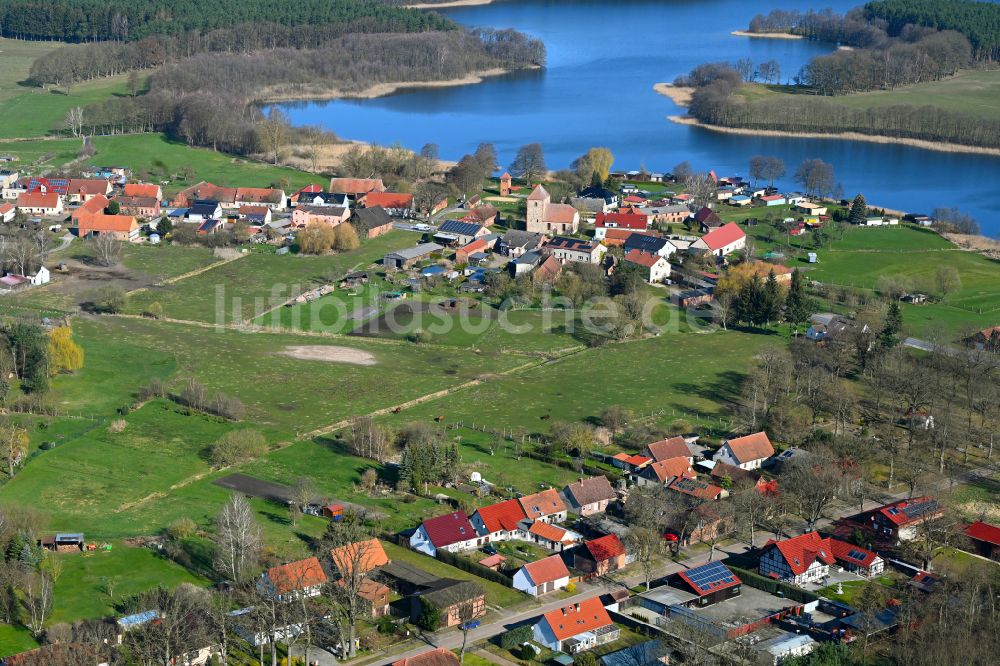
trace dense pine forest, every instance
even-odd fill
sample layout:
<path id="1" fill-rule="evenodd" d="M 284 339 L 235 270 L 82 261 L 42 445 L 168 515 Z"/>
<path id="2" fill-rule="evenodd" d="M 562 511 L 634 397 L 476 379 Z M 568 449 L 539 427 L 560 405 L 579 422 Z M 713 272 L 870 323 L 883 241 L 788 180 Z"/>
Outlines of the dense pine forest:
<path id="1" fill-rule="evenodd" d="M 410 32 L 455 29 L 455 23 L 435 13 L 406 9 L 371 0 L 217 0 L 206 2 L 193 0 L 7 0 L 0 7 L 0 36 L 24 39 L 76 42 L 137 40 L 152 35 L 173 35 L 194 31 L 205 31 L 245 24 L 277 24 L 289 26 L 349 26 L 348 32 Z"/>
<path id="2" fill-rule="evenodd" d="M 878 19 L 885 22 L 887 32 L 891 35 L 898 35 L 909 25 L 917 25 L 943 30 L 954 30 L 960 32 L 968 38 L 978 59 L 1000 60 L 1000 3 L 964 0 L 877 0 L 864 5 L 864 15 L 870 19 Z"/>

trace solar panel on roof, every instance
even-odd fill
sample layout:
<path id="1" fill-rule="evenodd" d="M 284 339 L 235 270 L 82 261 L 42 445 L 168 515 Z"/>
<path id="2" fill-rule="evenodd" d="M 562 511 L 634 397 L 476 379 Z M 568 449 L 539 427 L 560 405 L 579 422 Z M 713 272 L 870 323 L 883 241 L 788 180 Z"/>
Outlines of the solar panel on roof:
<path id="1" fill-rule="evenodd" d="M 902 508 L 903 513 L 907 516 L 911 518 L 918 516 L 936 507 L 936 503 L 931 501 L 913 505 L 908 505 Z"/>
<path id="2" fill-rule="evenodd" d="M 723 584 L 728 585 L 735 583 L 735 578 L 731 571 L 721 563 L 717 562 L 713 562 L 685 572 L 685 577 L 699 590 L 705 592 L 711 591 L 715 587 Z"/>
<path id="3" fill-rule="evenodd" d="M 866 554 L 856 549 L 851 549 L 848 554 L 848 557 L 859 560 L 863 560 L 866 558 Z"/>

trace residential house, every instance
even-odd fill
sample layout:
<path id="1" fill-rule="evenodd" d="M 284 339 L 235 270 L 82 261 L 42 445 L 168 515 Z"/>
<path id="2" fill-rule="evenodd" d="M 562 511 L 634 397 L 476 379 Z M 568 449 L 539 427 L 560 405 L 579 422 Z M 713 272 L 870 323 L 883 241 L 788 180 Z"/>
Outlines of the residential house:
<path id="1" fill-rule="evenodd" d="M 389 614 L 390 610 L 389 606 L 391 590 L 384 584 L 369 578 L 361 579 L 356 593 L 361 600 L 362 611 L 374 618 L 378 618 Z"/>
<path id="2" fill-rule="evenodd" d="M 627 474 L 634 474 L 654 461 L 651 457 L 639 454 L 629 454 L 622 452 L 611 457 L 610 463 L 614 466 L 622 470 Z"/>
<path id="3" fill-rule="evenodd" d="M 732 206 L 739 207 L 743 207 L 750 206 L 753 200 L 750 196 L 744 195 L 734 195 L 728 199 L 728 204 Z"/>
<path id="4" fill-rule="evenodd" d="M 575 238 L 563 237 L 556 237 L 547 243 L 544 248 L 545 252 L 563 263 L 570 262 L 597 264 L 601 262 L 606 252 L 606 248 L 600 243 Z"/>
<path id="5" fill-rule="evenodd" d="M 609 503 L 617 499 L 617 494 L 607 477 L 602 475 L 586 478 L 582 478 L 566 487 L 564 494 L 575 513 L 581 516 L 587 516 L 605 512 Z"/>
<path id="6" fill-rule="evenodd" d="M 293 193 L 289 198 L 290 205 L 296 205 L 310 197 L 310 195 L 314 195 L 323 193 L 323 187 L 317 184 L 310 184 Z"/>
<path id="7" fill-rule="evenodd" d="M 681 477 L 693 479 L 697 478 L 697 474 L 693 468 L 687 455 L 653 462 L 642 469 L 634 478 L 635 482 L 639 485 L 661 486 L 670 484 L 676 479 Z"/>
<path id="8" fill-rule="evenodd" d="M 158 217 L 161 213 L 160 200 L 154 197 L 147 197 L 126 195 L 118 197 L 114 200 L 118 202 L 120 213 L 130 215 L 148 220 Z M 91 199 L 93 201 L 105 200 L 106 199 L 102 196 Z"/>
<path id="9" fill-rule="evenodd" d="M 535 642 L 552 650 L 575 654 L 615 640 L 619 637 L 620 632 L 614 624 L 599 597 L 594 597 L 559 608 L 544 614 L 534 626 L 533 635 Z"/>
<path id="10" fill-rule="evenodd" d="M 312 597 L 320 594 L 323 586 L 328 579 L 317 557 L 310 557 L 305 559 L 278 566 L 272 567 L 263 573 L 257 585 L 257 589 L 262 595 L 273 598 L 279 601 L 291 601 L 305 596 Z"/>
<path id="11" fill-rule="evenodd" d="M 89 219 L 98 214 L 103 214 L 110 201 L 105 197 L 99 196 L 93 198 L 82 204 L 73 211 L 71 215 L 71 221 L 75 226 L 79 226 L 81 220 Z"/>
<path id="12" fill-rule="evenodd" d="M 500 222 L 500 213 L 498 209 L 491 205 L 482 205 L 477 207 L 461 219 L 464 221 L 470 221 L 487 226 L 491 226 Z"/>
<path id="13" fill-rule="evenodd" d="M 161 186 L 156 184 L 138 183 L 126 183 L 123 188 L 124 197 L 146 197 L 153 198 L 160 202 L 163 198 L 163 194 Z"/>
<path id="14" fill-rule="evenodd" d="M 437 517 L 424 520 L 410 538 L 410 548 L 434 557 L 440 548 L 450 552 L 457 552 L 474 549 L 482 542 L 476 530 L 472 525 L 464 511 L 458 511 Z"/>
<path id="15" fill-rule="evenodd" d="M 780 541 L 771 540 L 766 544 L 759 561 L 759 571 L 762 575 L 799 585 L 817 582 L 829 575 L 829 566 L 836 563 L 848 570 L 866 577 L 878 575 L 884 571 L 885 561 L 872 551 L 838 539 L 820 536 L 818 532 L 813 532 Z"/>
<path id="16" fill-rule="evenodd" d="M 300 204 L 292 211 L 292 224 L 296 227 L 304 227 L 313 222 L 322 222 L 331 226 L 335 226 L 348 221 L 351 217 L 351 212 L 349 208 L 345 207 L 304 205 Z"/>
<path id="17" fill-rule="evenodd" d="M 196 223 L 201 223 L 210 220 L 220 220 L 223 215 L 221 202 L 212 200 L 197 200 L 187 209 L 187 218 L 189 222 Z"/>
<path id="18" fill-rule="evenodd" d="M 237 208 L 236 203 L 237 189 L 220 187 L 208 182 L 202 181 L 178 193 L 170 202 L 171 207 L 189 208 L 199 201 L 215 201 L 223 208 L 233 209 Z"/>
<path id="19" fill-rule="evenodd" d="M 570 204 L 551 204 L 551 196 L 542 186 L 538 184 L 527 199 L 526 228 L 527 232 L 562 234 L 573 234 L 577 232 L 579 227 L 579 212 Z"/>
<path id="20" fill-rule="evenodd" d="M 18 210 L 27 214 L 46 215 L 57 215 L 63 213 L 63 203 L 61 198 L 57 193 L 53 192 L 46 193 L 29 191 L 18 195 L 15 204 Z"/>
<path id="21" fill-rule="evenodd" d="M 51 279 L 51 272 L 45 267 L 41 265 L 34 274 L 29 274 L 25 276 L 30 284 L 33 286 L 40 286 L 49 283 Z"/>
<path id="22" fill-rule="evenodd" d="M 569 584 L 570 574 L 561 556 L 556 554 L 534 562 L 525 563 L 513 576 L 513 588 L 535 597 L 564 588 Z"/>
<path id="23" fill-rule="evenodd" d="M 12 222 L 16 214 L 16 208 L 12 203 L 5 202 L 0 205 L 0 222 L 7 223 Z"/>
<path id="24" fill-rule="evenodd" d="M 676 224 L 681 223 L 690 218 L 690 209 L 685 205 L 671 205 L 664 202 L 665 205 L 651 204 L 639 210 L 649 216 L 651 224 Z"/>
<path id="25" fill-rule="evenodd" d="M 372 239 L 387 233 L 392 230 L 393 226 L 391 217 L 382 207 L 376 206 L 371 208 L 355 209 L 351 222 L 360 237 L 364 239 Z"/>
<path id="26" fill-rule="evenodd" d="M 602 537 L 588 541 L 573 551 L 574 557 L 574 568 L 590 574 L 603 575 L 623 568 L 627 562 L 627 555 L 625 547 L 620 538 L 615 534 L 609 534 Z"/>
<path id="27" fill-rule="evenodd" d="M 563 268 L 562 263 L 552 255 L 548 255 L 535 269 L 532 277 L 536 284 L 545 284 L 552 285 L 558 280 L 561 275 Z"/>
<path id="28" fill-rule="evenodd" d="M 101 196 L 108 197 L 112 192 L 113 188 L 110 182 L 105 179 L 70 179 L 67 186 L 65 194 L 67 202 L 72 203 L 82 203 L 96 196 Z"/>
<path id="29" fill-rule="evenodd" d="M 350 208 L 352 203 L 351 199 L 345 194 L 321 192 L 301 194 L 296 204 L 298 206 L 304 205 L 317 206 L 332 206 L 337 207 Z"/>
<path id="30" fill-rule="evenodd" d="M 866 577 L 876 576 L 882 574 L 885 568 L 885 563 L 883 559 L 871 550 L 834 538 L 829 538 L 830 549 L 837 563 L 845 569 Z"/>
<path id="31" fill-rule="evenodd" d="M 392 666 L 460 666 L 460 662 L 457 655 L 452 651 L 445 648 L 434 648 L 413 657 L 408 657 L 392 662 Z"/>
<path id="32" fill-rule="evenodd" d="M 410 621 L 416 623 L 421 613 L 424 604 L 431 604 L 440 611 L 440 627 L 450 627 L 459 625 L 464 621 L 462 615 L 467 609 L 467 617 L 476 618 L 484 616 L 486 612 L 485 592 L 482 586 L 477 583 L 466 580 L 441 579 L 428 589 L 418 592 L 411 597 Z"/>
<path id="33" fill-rule="evenodd" d="M 828 207 L 824 205 L 814 203 L 807 201 L 801 201 L 794 206 L 794 209 L 798 212 L 806 215 L 817 216 L 828 215 Z"/>
<path id="34" fill-rule="evenodd" d="M 650 216 L 639 209 L 633 207 L 629 207 L 617 212 L 596 214 L 594 239 L 601 240 L 608 229 L 629 229 L 635 231 L 648 231 L 650 224 Z"/>
<path id="35" fill-rule="evenodd" d="M 619 203 L 617 194 L 611 190 L 603 187 L 588 187 L 578 192 L 576 196 L 571 198 L 571 204 L 576 208 L 585 212 L 598 214 L 611 212 L 617 208 Z"/>
<path id="36" fill-rule="evenodd" d="M 517 230 L 510 230 L 501 237 L 498 243 L 498 251 L 502 254 L 516 259 L 521 256 L 526 252 L 537 250 L 549 240 L 546 235 Z"/>
<path id="37" fill-rule="evenodd" d="M 667 489 L 703 500 L 714 501 L 720 500 L 728 496 L 729 493 L 724 489 L 718 486 L 697 479 L 681 476 L 676 478 L 667 485 Z"/>
<path id="38" fill-rule="evenodd" d="M 720 216 L 713 210 L 707 207 L 703 207 L 694 214 L 693 219 L 697 222 L 702 233 L 707 233 L 713 229 L 721 228 L 724 223 Z"/>
<path id="39" fill-rule="evenodd" d="M 282 211 L 288 207 L 288 198 L 286 194 L 283 190 L 272 188 L 263 188 L 241 187 L 236 189 L 235 204 L 236 208 L 247 205 L 261 206 L 265 206 L 273 210 Z"/>
<path id="40" fill-rule="evenodd" d="M 365 208 L 379 206 L 386 210 L 386 212 L 395 217 L 406 218 L 412 215 L 414 208 L 414 198 L 413 194 L 385 192 L 371 192 L 365 195 L 363 203 Z"/>
<path id="41" fill-rule="evenodd" d="M 978 555 L 1000 562 L 1000 527 L 995 526 L 982 521 L 978 521 L 965 528 L 964 533 L 972 542 Z"/>
<path id="42" fill-rule="evenodd" d="M 334 570 L 342 576 L 348 576 L 353 575 L 356 566 L 360 574 L 366 574 L 388 564 L 390 561 L 379 539 L 372 538 L 367 540 L 341 546 L 331 549 L 330 554 L 331 560 Z"/>
<path id="43" fill-rule="evenodd" d="M 772 194 L 759 197 L 758 200 L 766 207 L 785 205 L 787 201 L 785 197 L 779 194 Z"/>
<path id="44" fill-rule="evenodd" d="M 688 445 L 683 437 L 679 436 L 675 436 L 649 444 L 642 453 L 655 461 L 660 461 L 675 458 L 679 456 L 687 457 L 689 464 L 693 464 L 694 458 Z"/>
<path id="45" fill-rule="evenodd" d="M 80 219 L 77 233 L 81 239 L 90 236 L 110 235 L 121 241 L 134 241 L 139 237 L 140 227 L 136 218 L 131 215 L 109 215 L 101 213 Z"/>
<path id="46" fill-rule="evenodd" d="M 466 245 L 479 238 L 490 234 L 488 227 L 476 223 L 457 220 L 447 220 L 440 225 L 434 235 L 434 239 L 439 242 L 446 244 L 454 244 L 460 246 Z"/>
<path id="47" fill-rule="evenodd" d="M 690 249 L 693 251 L 708 252 L 716 256 L 722 257 L 744 248 L 746 244 L 746 235 L 735 222 L 731 222 L 709 232 L 691 244 Z"/>
<path id="48" fill-rule="evenodd" d="M 650 284 L 659 284 L 668 280 L 671 270 L 670 264 L 663 256 L 647 253 L 640 250 L 633 250 L 624 255 L 624 261 L 639 267 L 643 278 Z"/>
<path id="49" fill-rule="evenodd" d="M 495 541 L 504 541 L 516 536 L 519 529 L 518 524 L 528 516 L 517 499 L 512 499 L 479 508 L 473 515 L 471 521 L 477 532 L 486 542 Z"/>
<path id="50" fill-rule="evenodd" d="M 393 252 L 385 254 L 383 260 L 383 266 L 387 268 L 406 269 L 411 267 L 419 261 L 429 258 L 432 254 L 442 251 L 444 247 L 435 243 L 422 243 L 422 244 L 406 248 Z"/>
<path id="51" fill-rule="evenodd" d="M 518 501 L 523 509 L 527 518 L 534 521 L 540 521 L 550 523 L 558 523 L 567 519 L 567 507 L 557 490 L 551 488 L 546 490 L 519 498 Z"/>
<path id="52" fill-rule="evenodd" d="M 677 251 L 676 242 L 651 233 L 643 233 L 633 232 L 624 240 L 623 249 L 626 254 L 633 251 L 638 251 L 667 258 Z"/>
<path id="53" fill-rule="evenodd" d="M 349 178 L 332 178 L 330 183 L 329 192 L 333 193 L 346 195 L 353 200 L 357 200 L 372 192 L 385 192 L 385 187 L 381 179 Z"/>
<path id="54" fill-rule="evenodd" d="M 562 552 L 566 548 L 581 541 L 582 537 L 577 533 L 540 520 L 530 520 L 526 519 L 520 522 L 516 538 L 536 544 L 553 551 Z"/>
<path id="55" fill-rule="evenodd" d="M 272 221 L 272 209 L 266 206 L 260 205 L 241 205 L 237 212 L 238 218 L 246 222 L 251 225 L 260 226 L 267 224 Z"/>
<path id="56" fill-rule="evenodd" d="M 722 462 L 739 467 L 746 470 L 751 470 L 760 468 L 765 460 L 774 455 L 774 449 L 765 431 L 737 438 L 724 440 L 722 446 L 713 457 L 713 460 Z"/>
<path id="57" fill-rule="evenodd" d="M 607 229 L 601 242 L 607 247 L 623 247 L 628 240 L 633 236 L 644 235 L 649 235 L 653 237 L 659 237 L 655 232 L 647 232 L 643 234 L 627 229 Z"/>
<path id="58" fill-rule="evenodd" d="M 910 541 L 916 538 L 918 534 L 918 529 L 921 524 L 940 518 L 943 514 L 943 508 L 938 501 L 930 497 L 923 496 L 918 498 L 902 500 L 883 506 L 871 512 L 869 521 L 871 527 L 881 538 L 890 539 L 896 542 Z"/>

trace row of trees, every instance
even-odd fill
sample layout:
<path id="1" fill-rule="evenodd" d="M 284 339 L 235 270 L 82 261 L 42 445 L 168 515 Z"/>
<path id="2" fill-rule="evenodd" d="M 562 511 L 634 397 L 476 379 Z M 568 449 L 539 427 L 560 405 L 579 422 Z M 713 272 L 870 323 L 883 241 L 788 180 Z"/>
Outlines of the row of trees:
<path id="1" fill-rule="evenodd" d="M 863 9 L 865 18 L 882 21 L 890 34 L 901 34 L 911 23 L 940 30 L 956 30 L 965 35 L 971 43 L 976 57 L 985 60 L 1000 60 L 1000 6 L 995 3 L 971 0 L 877 0 L 866 4 Z"/>
<path id="2" fill-rule="evenodd" d="M 878 25 L 874 25 L 857 10 L 853 10 L 842 16 L 834 13 L 831 9 L 803 13 L 797 10 L 785 10 L 777 9 L 765 14 L 757 14 L 750 21 L 748 31 L 756 33 L 788 32 L 821 41 L 834 42 L 864 48 L 870 48 L 884 43 L 887 37 L 885 31 Z"/>

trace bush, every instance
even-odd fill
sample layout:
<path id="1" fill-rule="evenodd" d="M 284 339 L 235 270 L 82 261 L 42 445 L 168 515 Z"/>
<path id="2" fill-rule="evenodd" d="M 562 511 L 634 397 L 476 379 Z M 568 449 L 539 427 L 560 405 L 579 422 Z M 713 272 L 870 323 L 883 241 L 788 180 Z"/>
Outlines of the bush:
<path id="1" fill-rule="evenodd" d="M 127 422 L 123 419 L 115 419 L 110 425 L 108 429 L 110 433 L 117 434 L 123 432 L 127 426 Z"/>
<path id="2" fill-rule="evenodd" d="M 148 400 L 154 398 L 160 398 L 166 396 L 166 389 L 161 379 L 157 377 L 149 379 L 149 382 L 138 390 L 137 395 L 138 399 L 142 401 Z"/>
<path id="3" fill-rule="evenodd" d="M 598 666 L 598 661 L 596 656 L 591 652 L 583 652 L 574 656 L 574 666 Z"/>
<path id="4" fill-rule="evenodd" d="M 533 634 L 531 625 L 522 625 L 499 635 L 497 641 L 500 647 L 507 650 L 512 650 L 518 646 L 532 639 Z"/>
<path id="5" fill-rule="evenodd" d="M 53 441 L 46 441 L 41 444 L 39 448 L 44 451 L 47 451 L 53 449 L 57 446 L 57 443 Z"/>
<path id="6" fill-rule="evenodd" d="M 114 314 L 122 312 L 127 307 L 128 301 L 128 297 L 126 292 L 121 287 L 113 285 L 108 285 L 97 290 L 92 293 L 90 299 L 91 310 L 99 313 Z"/>
<path id="7" fill-rule="evenodd" d="M 267 453 L 268 447 L 266 440 L 262 434 L 253 430 L 234 430 L 226 433 L 211 446 L 211 463 L 218 467 L 223 467 L 252 460 Z"/>
<path id="8" fill-rule="evenodd" d="M 209 411 L 217 415 L 230 420 L 237 421 L 242 420 L 246 414 L 246 409 L 244 404 L 238 398 L 219 393 L 208 408 Z"/>
<path id="9" fill-rule="evenodd" d="M 194 378 L 190 379 L 182 390 L 179 397 L 182 404 L 191 408 L 201 410 L 205 407 L 207 399 L 206 391 L 203 385 Z"/>
<path id="10" fill-rule="evenodd" d="M 197 527 L 195 523 L 192 519 L 185 517 L 180 517 L 171 522 L 167 529 L 169 536 L 175 539 L 182 539 L 187 538 L 195 534 Z"/>

